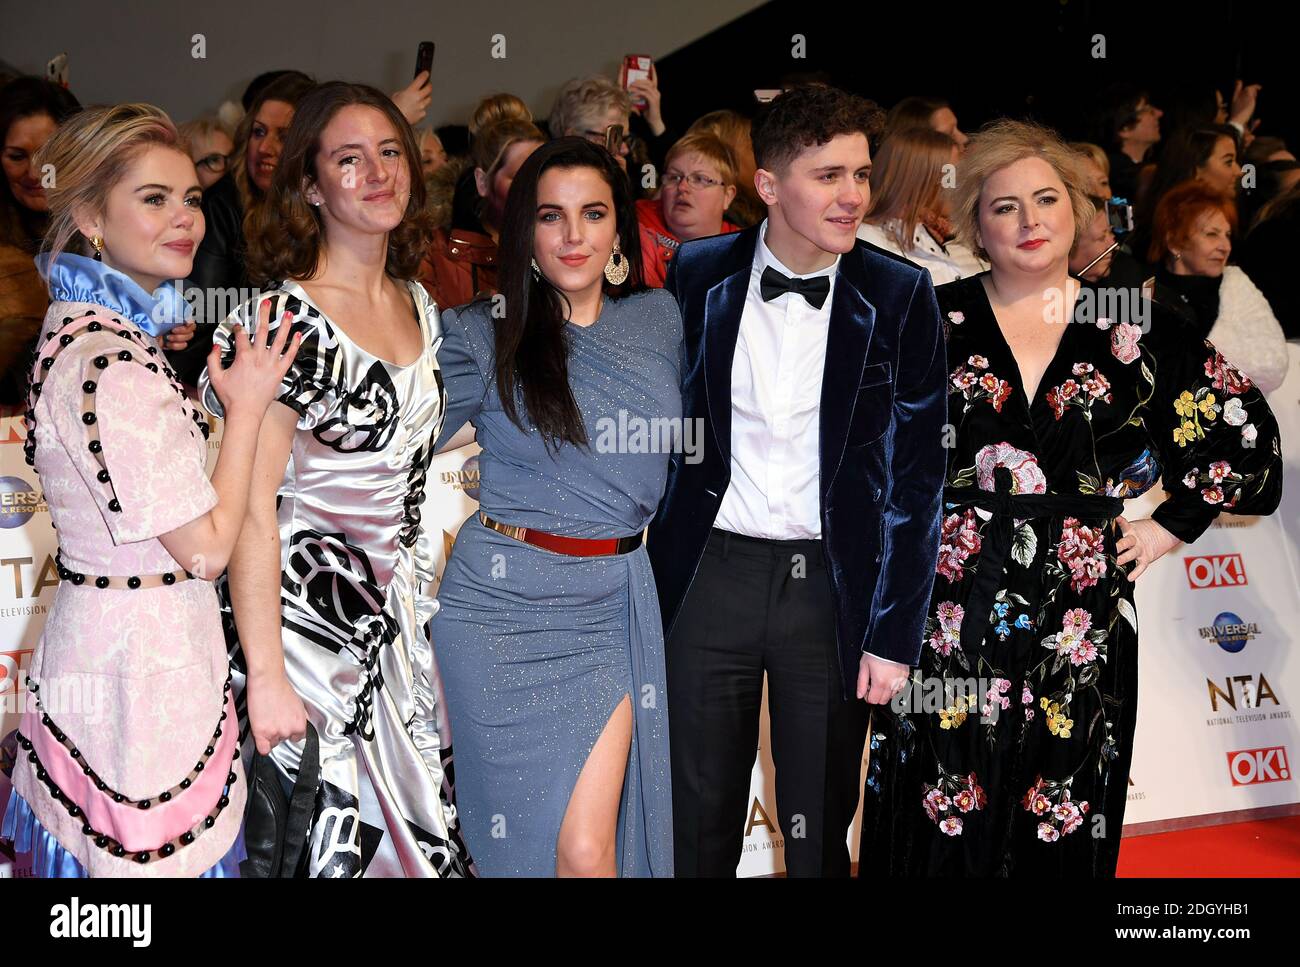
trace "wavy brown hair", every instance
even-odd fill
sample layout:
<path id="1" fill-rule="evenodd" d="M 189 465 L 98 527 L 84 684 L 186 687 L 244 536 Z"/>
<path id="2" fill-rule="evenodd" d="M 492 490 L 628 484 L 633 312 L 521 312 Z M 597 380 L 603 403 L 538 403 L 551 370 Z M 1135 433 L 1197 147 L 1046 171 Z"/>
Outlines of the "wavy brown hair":
<path id="1" fill-rule="evenodd" d="M 371 86 L 343 82 L 329 82 L 318 86 L 300 100 L 286 138 L 268 196 L 246 213 L 244 222 L 249 278 L 258 285 L 290 279 L 309 279 L 316 273 L 326 241 L 322 215 L 306 198 L 307 187 L 318 180 L 317 160 L 323 130 L 342 108 L 353 105 L 369 106 L 383 114 L 397 131 L 409 170 L 410 196 L 402 222 L 389 232 L 385 272 L 394 278 L 407 281 L 415 279 L 433 231 L 415 133 L 389 97 Z"/>

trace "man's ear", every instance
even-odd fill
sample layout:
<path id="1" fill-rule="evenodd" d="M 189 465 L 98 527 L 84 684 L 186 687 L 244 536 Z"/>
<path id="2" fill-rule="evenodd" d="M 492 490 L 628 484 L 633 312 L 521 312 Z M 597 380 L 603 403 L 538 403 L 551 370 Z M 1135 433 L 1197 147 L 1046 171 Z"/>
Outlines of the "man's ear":
<path id="1" fill-rule="evenodd" d="M 776 186 L 777 177 L 776 173 L 760 167 L 755 173 L 755 188 L 761 200 L 767 205 L 773 205 L 777 203 Z"/>

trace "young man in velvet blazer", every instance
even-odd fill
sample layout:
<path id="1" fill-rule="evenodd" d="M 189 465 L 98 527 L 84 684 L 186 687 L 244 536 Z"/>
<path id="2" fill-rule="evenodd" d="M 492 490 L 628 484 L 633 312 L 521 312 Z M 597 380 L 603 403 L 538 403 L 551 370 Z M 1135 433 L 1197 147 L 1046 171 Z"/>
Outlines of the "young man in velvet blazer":
<path id="1" fill-rule="evenodd" d="M 849 875 L 847 832 L 857 805 L 869 703 L 889 702 L 918 658 L 939 543 L 947 369 L 939 311 L 928 273 L 855 238 L 869 201 L 870 141 L 882 122 L 875 104 L 826 86 L 793 88 L 765 107 L 753 125 L 757 189 L 770 213 L 755 229 L 683 244 L 669 270 L 666 286 L 677 297 L 684 320 L 683 414 L 702 435 L 702 448 L 675 455 L 648 542 L 665 623 L 677 875 L 733 876 L 740 858 L 765 673 L 767 677 L 778 816 L 789 875 Z"/>

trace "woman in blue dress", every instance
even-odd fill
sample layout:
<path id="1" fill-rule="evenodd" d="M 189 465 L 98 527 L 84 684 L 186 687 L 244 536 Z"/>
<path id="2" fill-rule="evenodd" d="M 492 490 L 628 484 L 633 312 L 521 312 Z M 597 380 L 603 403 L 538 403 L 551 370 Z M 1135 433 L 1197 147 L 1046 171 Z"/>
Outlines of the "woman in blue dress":
<path id="1" fill-rule="evenodd" d="M 466 841 L 484 876 L 672 876 L 671 795 L 662 626 L 653 577 L 641 537 L 664 491 L 671 449 L 682 444 L 680 386 L 682 330 L 676 303 L 667 292 L 642 288 L 637 225 L 625 176 L 606 152 L 581 139 L 567 137 L 538 148 L 516 175 L 506 206 L 500 260 L 501 296 L 444 312 L 439 364 L 450 406 L 439 447 L 461 446 L 476 435 L 480 447 L 480 510 L 463 524 L 442 579 L 432 633 L 457 749 L 457 797 Z"/>

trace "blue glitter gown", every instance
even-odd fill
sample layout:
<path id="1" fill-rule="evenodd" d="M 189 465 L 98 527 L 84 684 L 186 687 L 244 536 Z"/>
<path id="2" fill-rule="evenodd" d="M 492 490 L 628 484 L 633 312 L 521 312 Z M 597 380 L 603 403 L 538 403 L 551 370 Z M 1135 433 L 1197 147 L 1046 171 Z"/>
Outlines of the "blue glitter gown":
<path id="1" fill-rule="evenodd" d="M 566 556 L 522 543 L 482 525 L 475 513 L 462 526 L 442 579 L 431 634 L 443 678 L 457 755 L 457 797 L 467 844 L 483 876 L 554 876 L 557 838 L 571 792 L 595 742 L 625 695 L 631 698 L 635 726 L 619 813 L 617 856 L 619 876 L 673 876 L 670 764 L 663 634 L 655 586 L 644 545 L 624 555 L 589 558 Z M 449 410 L 439 446 L 469 420 L 478 430 L 481 510 L 496 521 L 571 537 L 604 538 L 635 535 L 649 524 L 665 487 L 669 452 L 636 452 L 663 447 L 636 435 L 641 420 L 681 418 L 682 323 L 673 297 L 661 289 L 605 301 L 601 316 L 589 327 L 569 326 L 569 380 L 590 440 L 589 450 L 566 444 L 549 454 L 537 432 L 524 433 L 505 416 L 495 387 L 491 304 L 483 301 L 446 311 L 439 365 L 446 381 Z"/>

